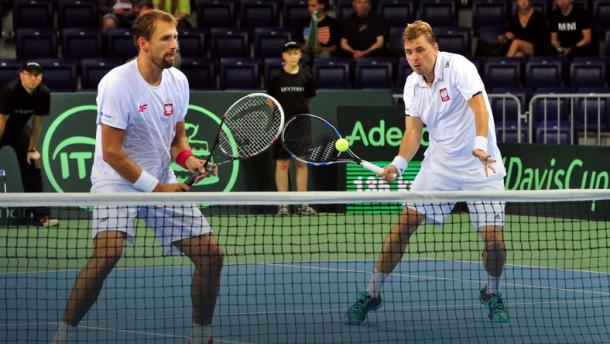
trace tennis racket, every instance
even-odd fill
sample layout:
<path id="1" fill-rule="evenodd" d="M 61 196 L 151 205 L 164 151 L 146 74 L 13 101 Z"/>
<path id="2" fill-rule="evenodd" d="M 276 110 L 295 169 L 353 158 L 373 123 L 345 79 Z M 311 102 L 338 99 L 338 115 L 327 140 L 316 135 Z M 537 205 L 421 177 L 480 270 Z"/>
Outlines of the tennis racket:
<path id="1" fill-rule="evenodd" d="M 348 148 L 345 152 L 340 152 L 334 147 L 337 140 L 342 138 L 338 130 L 328 121 L 318 116 L 310 114 L 301 114 L 294 117 L 287 122 L 282 132 L 282 144 L 294 159 L 313 166 L 325 166 L 340 163 L 355 163 L 376 174 L 380 174 L 384 169 L 360 158 Z"/>
<path id="2" fill-rule="evenodd" d="M 223 155 L 222 159 L 216 162 L 216 166 L 236 160 L 241 160 L 251 158 L 260 154 L 272 145 L 279 137 L 284 124 L 284 115 L 283 110 L 278 101 L 269 95 L 261 93 L 252 93 L 241 98 L 232 104 L 225 113 L 219 125 L 217 135 L 204 166 L 209 172 L 213 171 L 213 167 L 208 165 L 218 146 Z M 191 186 L 199 174 L 193 174 L 184 184 Z"/>

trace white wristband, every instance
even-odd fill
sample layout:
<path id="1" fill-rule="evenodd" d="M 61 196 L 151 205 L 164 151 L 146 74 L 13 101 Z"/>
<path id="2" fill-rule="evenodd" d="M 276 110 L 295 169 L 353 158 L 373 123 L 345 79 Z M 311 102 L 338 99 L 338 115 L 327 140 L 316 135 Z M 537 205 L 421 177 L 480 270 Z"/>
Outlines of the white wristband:
<path id="1" fill-rule="evenodd" d="M 140 176 L 137 181 L 133 184 L 134 187 L 139 190 L 145 192 L 152 192 L 156 187 L 159 182 L 159 180 L 144 170 L 142 170 L 142 172 Z"/>
<path id="2" fill-rule="evenodd" d="M 487 152 L 488 143 L 488 139 L 486 137 L 482 136 L 476 136 L 475 139 L 474 146 L 473 150 L 479 149 L 485 152 Z"/>
<path id="3" fill-rule="evenodd" d="M 400 176 L 406 168 L 408 165 L 408 160 L 407 162 L 404 158 L 399 155 L 396 155 L 391 164 L 392 165 L 396 167 L 398 171 L 398 175 Z"/>

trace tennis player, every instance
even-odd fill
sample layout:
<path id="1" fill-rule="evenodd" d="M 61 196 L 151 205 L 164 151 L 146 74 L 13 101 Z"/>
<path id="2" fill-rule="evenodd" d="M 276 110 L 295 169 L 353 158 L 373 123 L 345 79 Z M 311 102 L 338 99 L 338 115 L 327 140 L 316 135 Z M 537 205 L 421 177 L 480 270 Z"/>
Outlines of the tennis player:
<path id="1" fill-rule="evenodd" d="M 429 23 L 416 21 L 406 26 L 402 37 L 407 61 L 414 72 L 406 80 L 403 97 L 405 105 L 405 131 L 398 154 L 390 165 L 386 166 L 379 176 L 389 182 L 402 173 L 419 148 L 424 123 L 429 131 L 430 146 L 426 151 L 422 166 L 412 185 L 412 191 L 493 190 L 504 190 L 503 179 L 506 173 L 496 141 L 494 123 L 489 101 L 482 81 L 474 65 L 463 56 L 439 51 L 438 44 Z M 365 320 L 369 311 L 376 310 L 382 306 L 381 292 L 383 283 L 399 262 L 411 237 L 424 220 L 435 223 L 442 223 L 453 208 L 453 204 L 428 204 L 406 203 L 398 221 L 391 228 L 385 239 L 367 290 L 358 294 L 357 299 L 343 318 L 347 324 L 360 324 Z M 477 228 L 484 243 L 483 264 L 488 276 L 486 285 L 480 292 L 480 300 L 489 310 L 488 315 L 492 322 L 508 322 L 509 318 L 506 306 L 499 291 L 499 285 L 506 257 L 505 246 L 503 238 L 504 202 L 468 202 L 471 220 Z"/>
<path id="2" fill-rule="evenodd" d="M 92 192 L 168 192 L 187 191 L 190 187 L 177 181 L 169 165 L 173 160 L 193 173 L 200 172 L 197 181 L 209 175 L 203 167 L 204 161 L 193 157 L 185 133 L 185 117 L 189 100 L 189 86 L 184 74 L 172 67 L 178 45 L 175 17 L 161 11 L 151 10 L 137 19 L 132 27 L 133 37 L 138 49 L 137 58 L 111 70 L 99 83 L 97 100 L 98 114 L 95 155 L 92 171 Z M 54 339 L 54 343 L 66 343 L 78 324 L 95 302 L 105 280 L 121 256 L 125 239 L 133 241 L 136 229 L 136 218 L 141 218 L 152 228 L 164 248 L 164 254 L 183 254 L 189 257 L 195 265 L 192 281 L 193 322 L 192 343 L 212 343 L 211 324 L 219 287 L 224 252 L 211 232 L 210 226 L 197 207 L 163 207 L 159 206 L 137 207 L 104 206 L 94 209 L 92 222 L 94 241 L 92 256 L 78 275 Z"/>

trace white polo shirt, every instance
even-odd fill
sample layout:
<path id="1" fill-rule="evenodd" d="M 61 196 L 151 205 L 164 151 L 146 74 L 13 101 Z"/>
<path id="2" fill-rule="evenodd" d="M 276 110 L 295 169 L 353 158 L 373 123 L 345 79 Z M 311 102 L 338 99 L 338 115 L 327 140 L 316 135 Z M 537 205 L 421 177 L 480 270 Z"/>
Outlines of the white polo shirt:
<path id="1" fill-rule="evenodd" d="M 487 151 L 496 161 L 496 168 L 500 167 L 499 174 L 503 176 L 504 172 L 501 155 L 497 146 L 494 121 L 490 105 L 484 85 L 475 66 L 467 59 L 461 55 L 439 51 L 435 67 L 435 80 L 431 86 L 427 85 L 423 76 L 413 73 L 408 77 L 405 83 L 403 97 L 405 105 L 405 114 L 419 117 L 429 130 L 430 145 L 425 154 L 426 158 L 432 159 L 444 166 L 452 168 L 476 168 L 481 169 L 481 161 L 472 155 L 476 133 L 474 113 L 467 102 L 477 93 L 482 93 L 489 114 L 488 127 L 488 144 Z"/>
<path id="2" fill-rule="evenodd" d="M 113 69 L 103 77 L 98 86 L 97 107 L 97 128 L 95 153 L 91 179 L 94 188 L 116 183 L 130 188 L 133 185 L 103 160 L 102 147 L 101 124 L 124 130 L 123 150 L 140 167 L 163 182 L 168 182 L 174 175 L 170 168 L 171 158 L 170 148 L 176 133 L 176 124 L 184 119 L 188 109 L 189 97 L 189 88 L 187 79 L 183 73 L 175 68 L 163 69 L 160 86 L 152 86 L 145 81 L 139 71 L 135 59 Z"/>

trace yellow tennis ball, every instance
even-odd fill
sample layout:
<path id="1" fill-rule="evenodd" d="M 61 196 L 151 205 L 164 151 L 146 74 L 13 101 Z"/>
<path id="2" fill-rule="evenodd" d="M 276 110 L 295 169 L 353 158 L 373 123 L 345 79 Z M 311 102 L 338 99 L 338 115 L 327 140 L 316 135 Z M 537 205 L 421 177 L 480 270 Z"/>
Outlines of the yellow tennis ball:
<path id="1" fill-rule="evenodd" d="M 344 152 L 344 151 L 348 150 L 349 146 L 349 141 L 343 138 L 341 138 L 337 140 L 335 144 L 335 148 L 340 152 Z"/>

